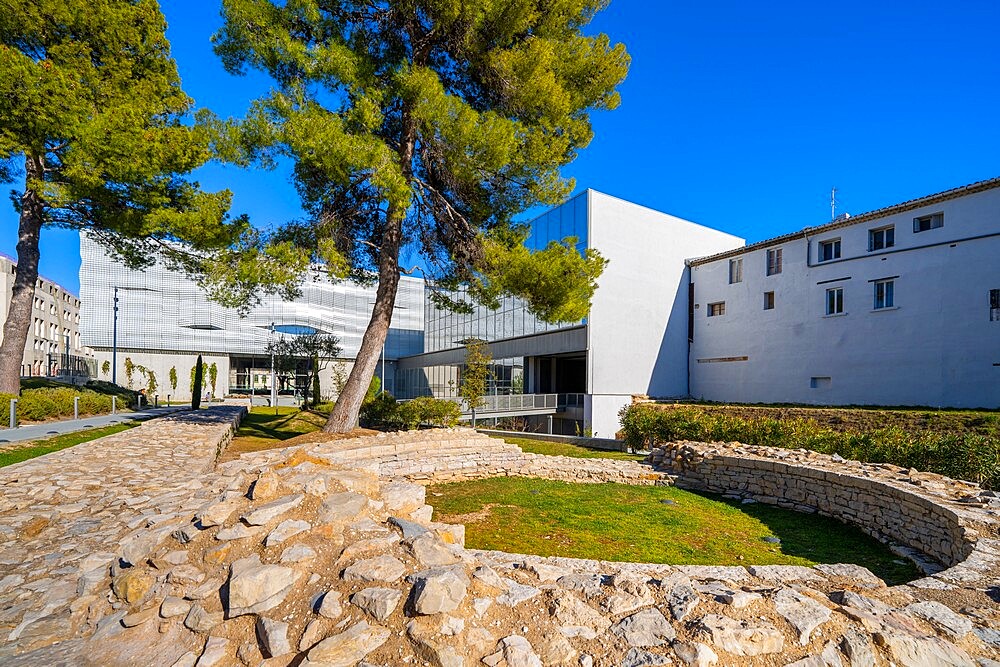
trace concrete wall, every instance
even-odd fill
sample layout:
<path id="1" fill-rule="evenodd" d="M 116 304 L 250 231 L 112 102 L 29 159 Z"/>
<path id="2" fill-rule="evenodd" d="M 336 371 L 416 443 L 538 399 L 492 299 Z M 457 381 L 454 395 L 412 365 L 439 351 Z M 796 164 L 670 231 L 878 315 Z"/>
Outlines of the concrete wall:
<path id="1" fill-rule="evenodd" d="M 994 408 L 1000 406 L 1000 321 L 990 321 L 989 291 L 1000 286 L 1000 189 L 993 189 L 782 243 L 783 269 L 779 275 L 765 276 L 766 247 L 743 254 L 743 282 L 728 284 L 729 258 L 691 267 L 695 291 L 695 338 L 691 349 L 691 396 L 725 402 L 784 402 L 814 404 L 916 405 Z M 894 224 L 896 245 L 886 251 L 868 252 L 868 230 Z M 894 279 L 894 308 L 873 310 L 873 280 Z M 819 242 L 840 237 L 842 256 L 838 261 L 816 262 Z M 826 289 L 835 287 L 844 289 L 844 315 L 825 315 Z M 944 213 L 944 227 L 913 233 L 913 218 L 937 212 Z M 725 315 L 709 317 L 707 304 L 725 301 Z M 764 291 L 775 292 L 775 309 L 763 309 Z"/>
<path id="2" fill-rule="evenodd" d="M 130 358 L 133 364 L 143 366 L 154 372 L 156 378 L 157 388 L 155 392 L 146 391 L 151 401 L 153 392 L 158 394 L 161 402 L 166 401 L 169 393 L 172 401 L 189 401 L 191 397 L 190 387 L 191 377 L 191 369 L 195 366 L 198 355 L 189 353 L 159 352 L 124 350 L 119 349 L 117 356 L 117 383 L 122 386 L 129 386 L 125 372 L 125 359 Z M 229 381 L 229 359 L 227 355 L 211 355 L 207 354 L 202 356 L 205 369 L 205 381 L 209 386 L 207 368 L 213 362 L 217 364 L 218 372 L 215 396 L 221 397 L 228 393 Z M 95 351 L 98 369 L 98 380 L 111 381 L 111 372 L 104 374 L 102 367 L 105 361 L 111 362 L 112 356 L 111 350 L 100 349 Z M 137 390 L 146 388 L 147 378 L 142 374 L 134 373 L 131 388 Z M 170 387 L 169 371 L 172 366 L 176 368 L 178 381 L 176 391 Z"/>
<path id="3" fill-rule="evenodd" d="M 712 254 L 744 245 L 740 238 L 594 191 L 590 191 L 590 217 L 589 246 L 598 250 L 610 262 L 600 278 L 589 317 L 588 388 L 590 411 L 587 417 L 595 436 L 613 437 L 619 426 L 617 412 L 636 393 L 660 397 L 687 395 L 687 281 L 685 258 Z"/>

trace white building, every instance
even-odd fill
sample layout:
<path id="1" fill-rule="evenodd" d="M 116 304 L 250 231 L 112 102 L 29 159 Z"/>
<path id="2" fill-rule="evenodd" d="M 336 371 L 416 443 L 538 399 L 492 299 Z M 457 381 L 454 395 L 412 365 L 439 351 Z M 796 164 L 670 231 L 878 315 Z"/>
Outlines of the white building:
<path id="1" fill-rule="evenodd" d="M 683 396 L 688 394 L 687 342 L 688 257 L 742 247 L 743 239 L 589 189 L 533 221 L 529 247 L 542 248 L 551 240 L 575 236 L 578 248 L 596 248 L 608 262 L 593 300 L 590 315 L 582 322 L 546 325 L 535 320 L 516 299 L 507 299 L 499 310 L 478 309 L 472 317 L 443 312 L 429 305 L 426 319 L 426 354 L 400 360 L 403 395 L 410 396 L 431 392 L 441 397 L 453 392 L 465 354 L 463 340 L 472 337 L 488 340 L 502 394 L 516 383 L 525 393 L 556 394 L 568 403 L 557 415 L 554 429 L 571 434 L 589 429 L 596 437 L 613 437 L 619 427 L 618 412 L 634 395 Z"/>
<path id="2" fill-rule="evenodd" d="M 21 377 L 42 376 L 66 380 L 74 379 L 84 381 L 94 374 L 93 353 L 82 344 L 79 330 L 81 301 L 75 294 L 49 279 L 39 276 L 36 281 L 32 303 L 31 322 L 22 359 Z M 17 267 L 16 260 L 0 252 L 0 324 L 6 321 L 11 302 Z M 0 340 L 2 340 L 2 326 L 0 326 Z"/>
<path id="3" fill-rule="evenodd" d="M 268 342 L 276 336 L 315 332 L 337 335 L 342 349 L 340 360 L 329 362 L 320 374 L 322 396 L 336 397 L 334 373 L 349 373 L 372 313 L 376 286 L 364 287 L 348 282 L 332 282 L 321 272 L 314 270 L 301 286 L 301 297 L 287 301 L 276 295 L 267 296 L 243 318 L 238 312 L 210 301 L 194 280 L 159 263 L 143 270 L 131 270 L 109 256 L 103 247 L 83 234 L 81 238 L 81 261 L 82 336 L 85 344 L 95 349 L 101 380 L 117 379 L 118 384 L 140 389 L 147 387 L 148 376 L 134 372 L 130 383 L 126 373 L 126 360 L 153 372 L 160 398 L 191 399 L 191 371 L 199 354 L 206 365 L 216 364 L 214 395 L 269 393 L 272 381 Z M 401 281 L 392 323 L 377 374 L 385 379 L 384 385 L 392 390 L 397 358 L 423 350 L 423 282 L 406 276 Z M 303 392 L 306 379 L 304 361 L 294 377 L 278 377 L 281 393 Z M 176 388 L 169 383 L 172 368 L 178 380 Z"/>
<path id="4" fill-rule="evenodd" d="M 690 354 L 690 395 L 695 398 L 727 402 L 844 405 L 902 405 L 997 408 L 1000 398 L 1000 179 L 991 179 L 688 262 L 694 294 Z"/>

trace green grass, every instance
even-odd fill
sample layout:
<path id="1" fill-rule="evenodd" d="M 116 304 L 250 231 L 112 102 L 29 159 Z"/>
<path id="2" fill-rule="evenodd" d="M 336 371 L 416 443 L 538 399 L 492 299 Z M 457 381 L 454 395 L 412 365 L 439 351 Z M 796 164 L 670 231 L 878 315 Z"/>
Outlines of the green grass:
<path id="1" fill-rule="evenodd" d="M 526 453 L 579 458 L 605 458 L 619 460 L 641 461 L 644 457 L 640 455 L 631 454 L 624 452 L 589 448 L 567 443 L 555 442 L 527 438 L 513 437 L 491 436 L 519 446 Z"/>
<path id="2" fill-rule="evenodd" d="M 715 565 L 770 564 L 806 565 L 843 562 L 861 564 L 891 584 L 912 580 L 921 575 L 910 562 L 903 562 L 877 541 L 858 530 L 833 519 L 758 504 L 744 505 L 671 487 L 645 487 L 617 484 L 577 484 L 527 478 L 495 478 L 430 486 L 427 494 L 439 521 L 465 523 L 467 547 L 519 553 L 636 562 Z M 764 542 L 764 537 L 778 537 L 780 545 Z"/>
<path id="3" fill-rule="evenodd" d="M 4 451 L 0 451 L 0 467 L 7 466 L 103 437 L 127 430 L 139 425 L 137 421 L 60 435 L 43 440 L 28 442 L 21 446 Z"/>

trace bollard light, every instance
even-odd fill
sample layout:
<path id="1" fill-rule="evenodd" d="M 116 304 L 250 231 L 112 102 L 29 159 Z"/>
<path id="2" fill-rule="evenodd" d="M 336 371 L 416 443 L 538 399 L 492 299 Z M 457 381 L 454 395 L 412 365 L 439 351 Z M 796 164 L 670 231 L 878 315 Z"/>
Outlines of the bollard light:
<path id="1" fill-rule="evenodd" d="M 79 396 L 74 396 L 74 420 L 79 420 Z"/>
<path id="2" fill-rule="evenodd" d="M 112 410 L 111 414 L 113 415 L 116 414 L 116 397 L 112 395 Z"/>
<path id="3" fill-rule="evenodd" d="M 10 428 L 15 428 L 17 425 L 16 407 L 18 400 L 13 397 L 10 401 L 9 424 Z"/>

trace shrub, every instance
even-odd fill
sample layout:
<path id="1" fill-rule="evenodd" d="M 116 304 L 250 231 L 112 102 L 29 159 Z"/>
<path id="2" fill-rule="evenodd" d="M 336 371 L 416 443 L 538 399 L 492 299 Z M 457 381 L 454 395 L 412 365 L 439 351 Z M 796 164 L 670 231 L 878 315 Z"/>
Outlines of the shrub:
<path id="1" fill-rule="evenodd" d="M 28 421 L 42 421 L 48 419 L 63 417 L 72 417 L 74 413 L 74 398 L 80 396 L 79 409 L 80 416 L 109 413 L 111 409 L 111 396 L 84 389 L 67 388 L 49 388 L 27 389 L 22 392 L 18 403 L 17 412 L 20 419 Z"/>
<path id="2" fill-rule="evenodd" d="M 360 414 L 361 425 L 398 430 L 417 428 L 422 425 L 442 426 L 447 427 L 456 425 L 461 415 L 460 406 L 453 401 L 428 397 L 421 397 L 400 403 L 388 392 L 383 392 L 363 404 Z"/>
<path id="3" fill-rule="evenodd" d="M 705 441 L 737 441 L 745 444 L 785 448 L 802 448 L 864 462 L 885 463 L 931 472 L 979 483 L 987 488 L 1000 489 L 1000 434 L 993 435 L 922 432 L 910 433 L 896 426 L 873 429 L 862 432 L 843 432 L 824 427 L 809 419 L 777 419 L 766 417 L 746 418 L 707 412 L 695 408 L 661 409 L 647 403 L 624 406 L 619 414 L 624 441 L 633 449 L 648 448 L 658 444 L 681 440 Z"/>

